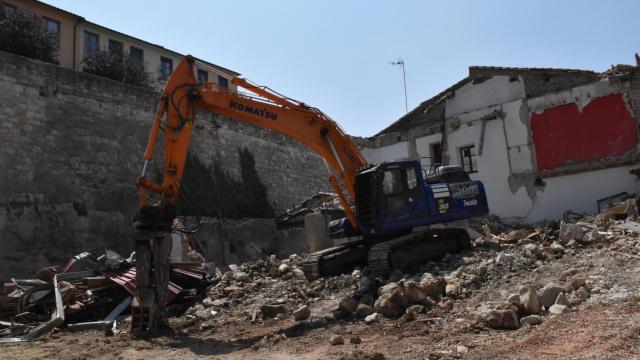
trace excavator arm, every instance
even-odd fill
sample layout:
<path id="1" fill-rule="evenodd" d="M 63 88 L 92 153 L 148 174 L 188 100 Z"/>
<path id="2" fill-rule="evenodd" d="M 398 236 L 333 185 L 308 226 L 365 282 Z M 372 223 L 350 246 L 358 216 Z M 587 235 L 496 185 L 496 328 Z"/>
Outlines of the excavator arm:
<path id="1" fill-rule="evenodd" d="M 347 193 L 355 200 L 355 175 L 367 162 L 350 139 L 333 120 L 319 110 L 278 94 L 266 88 L 256 86 L 241 78 L 233 78 L 231 82 L 241 89 L 247 90 L 251 95 L 221 89 L 214 83 L 197 83 L 194 74 L 194 59 L 188 55 L 177 67 L 168 80 L 162 93 L 152 126 L 144 157 L 144 163 L 138 182 L 140 208 L 134 218 L 135 225 L 137 306 L 133 307 L 133 332 L 139 335 L 149 335 L 155 333 L 166 321 L 164 314 L 164 302 L 169 281 L 169 256 L 171 249 L 170 231 L 175 217 L 188 150 L 197 110 L 203 110 L 273 130 L 298 140 L 317 152 L 322 158 L 329 173 L 329 181 L 338 195 L 347 216 L 354 227 L 358 226 L 356 217 L 338 181 L 339 176 Z M 148 166 L 153 157 L 161 130 L 164 131 L 162 183 L 156 183 L 146 177 Z M 149 192 L 161 194 L 161 202 L 149 204 Z"/>
<path id="2" fill-rule="evenodd" d="M 356 218 L 339 184 L 336 174 L 341 178 L 345 189 L 355 200 L 355 175 L 367 162 L 350 139 L 335 122 L 319 110 L 282 96 L 265 88 L 256 86 L 241 78 L 232 79 L 233 84 L 254 94 L 260 98 L 219 89 L 216 83 L 196 83 L 193 73 L 194 60 L 190 57 L 186 57 L 173 72 L 166 85 L 162 94 L 162 99 L 158 107 L 145 153 L 143 170 L 139 180 L 140 201 L 142 206 L 146 205 L 148 191 L 162 194 L 163 206 L 172 206 L 176 204 L 183 175 L 196 109 L 200 109 L 267 128 L 291 137 L 305 144 L 321 156 L 329 172 L 329 181 L 340 198 L 346 214 L 354 227 L 358 227 Z M 163 179 L 162 184 L 156 184 L 145 177 L 147 165 L 153 156 L 163 119 L 165 117 Z"/>

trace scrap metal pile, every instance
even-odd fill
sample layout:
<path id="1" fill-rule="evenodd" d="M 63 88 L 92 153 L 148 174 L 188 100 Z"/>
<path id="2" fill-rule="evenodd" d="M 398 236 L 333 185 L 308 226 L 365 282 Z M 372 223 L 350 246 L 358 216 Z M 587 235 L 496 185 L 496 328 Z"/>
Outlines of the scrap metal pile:
<path id="1" fill-rule="evenodd" d="M 104 254 L 98 255 L 88 252 L 81 253 L 70 260 L 65 267 L 51 266 L 39 270 L 34 279 L 19 279 L 11 278 L 11 282 L 5 283 L 0 298 L 0 343 L 18 342 L 34 340 L 58 327 L 69 331 L 91 328 L 103 329 L 108 333 L 113 333 L 116 329 L 118 317 L 128 309 L 133 309 L 137 307 L 134 297 L 136 289 L 135 253 L 127 259 L 107 249 Z M 170 304 L 169 311 L 178 312 L 187 308 L 204 292 L 212 277 L 214 269 L 212 264 L 183 263 L 171 263 L 170 280 L 165 304 Z"/>
<path id="2" fill-rule="evenodd" d="M 304 226 L 304 216 L 314 212 L 320 213 L 328 216 L 332 220 L 346 216 L 338 197 L 337 194 L 324 192 L 320 192 L 313 195 L 276 218 L 276 224 L 279 229 L 285 228 L 300 227 Z"/>

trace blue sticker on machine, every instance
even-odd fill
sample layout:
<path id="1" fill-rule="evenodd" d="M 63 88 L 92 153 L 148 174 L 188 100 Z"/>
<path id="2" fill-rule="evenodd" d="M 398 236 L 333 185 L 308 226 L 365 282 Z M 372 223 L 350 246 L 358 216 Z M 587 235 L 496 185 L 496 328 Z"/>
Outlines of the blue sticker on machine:
<path id="1" fill-rule="evenodd" d="M 477 183 L 473 182 L 466 182 L 468 183 L 463 183 L 449 184 L 451 192 L 452 197 L 456 199 L 460 199 L 474 197 L 478 196 L 480 192 Z"/>

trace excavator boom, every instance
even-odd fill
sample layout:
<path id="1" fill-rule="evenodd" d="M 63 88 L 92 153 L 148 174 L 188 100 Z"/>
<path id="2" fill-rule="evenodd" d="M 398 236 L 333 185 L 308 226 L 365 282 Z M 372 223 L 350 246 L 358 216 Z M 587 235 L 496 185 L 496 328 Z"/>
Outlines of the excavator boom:
<path id="1" fill-rule="evenodd" d="M 187 57 L 180 63 L 167 82 L 154 120 L 145 154 L 145 161 L 139 183 L 141 205 L 146 205 L 146 190 L 162 194 L 164 206 L 171 206 L 177 203 L 180 182 L 182 178 L 196 110 L 197 108 L 274 130 L 302 142 L 320 155 L 327 165 L 329 173 L 329 181 L 340 198 L 343 206 L 352 225 L 357 226 L 356 218 L 339 184 L 337 173 L 350 197 L 355 200 L 355 175 L 366 163 L 365 159 L 350 139 L 335 122 L 319 110 L 277 94 L 265 88 L 256 86 L 241 78 L 232 78 L 232 83 L 255 94 L 260 98 L 220 89 L 215 83 L 196 83 L 193 73 L 193 58 Z M 166 113 L 164 145 L 163 184 L 155 184 L 145 177 L 148 162 L 152 159 L 160 128 Z"/>

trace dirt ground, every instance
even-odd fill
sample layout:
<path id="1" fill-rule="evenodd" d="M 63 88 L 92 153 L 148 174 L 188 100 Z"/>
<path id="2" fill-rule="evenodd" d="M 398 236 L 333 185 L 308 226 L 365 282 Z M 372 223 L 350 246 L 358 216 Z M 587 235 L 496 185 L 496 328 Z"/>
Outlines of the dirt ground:
<path id="1" fill-rule="evenodd" d="M 446 271 L 454 270 L 462 259 L 471 263 L 489 262 L 505 253 L 513 255 L 511 266 L 493 266 L 480 284 L 472 288 L 465 296 L 445 297 L 430 311 L 418 314 L 415 320 L 383 318 L 369 325 L 357 319 L 333 319 L 323 316 L 337 299 L 324 298 L 310 304 L 312 315 L 309 320 L 297 322 L 290 316 L 253 322 L 246 316 L 229 316 L 217 321 L 187 321 L 182 317 L 170 320 L 176 335 L 138 341 L 130 336 L 125 322 L 114 336 L 108 336 L 98 331 L 71 333 L 60 331 L 31 343 L 13 344 L 0 347 L 0 359 L 193 359 L 202 357 L 219 359 L 509 359 L 640 359 L 640 256 L 636 255 L 638 243 L 635 237 L 627 236 L 596 244 L 574 246 L 556 258 L 543 261 L 522 260 L 522 245 L 507 245 L 499 249 L 475 248 L 438 264 Z M 545 314 L 543 322 L 535 327 L 524 323 L 518 330 L 499 330 L 485 326 L 478 315 L 482 309 L 495 308 L 523 284 L 539 289 L 551 281 L 563 286 L 577 276 L 587 279 L 591 292 L 587 300 L 572 306 L 570 312 L 559 315 Z M 331 335 L 343 335 L 344 345 L 330 345 Z M 360 337 L 361 343 L 351 344 L 351 337 Z"/>

